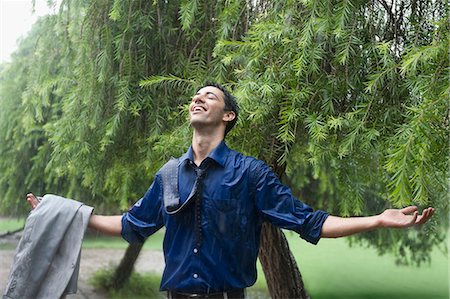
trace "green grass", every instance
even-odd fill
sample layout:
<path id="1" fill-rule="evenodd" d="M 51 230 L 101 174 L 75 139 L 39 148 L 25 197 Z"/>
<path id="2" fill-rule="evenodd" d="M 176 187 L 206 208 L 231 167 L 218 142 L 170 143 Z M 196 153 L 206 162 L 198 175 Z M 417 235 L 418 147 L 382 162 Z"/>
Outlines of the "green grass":
<path id="1" fill-rule="evenodd" d="M 159 292 L 159 286 L 161 277 L 159 274 L 149 273 L 143 274 L 137 273 L 133 273 L 129 281 L 119 290 L 114 290 L 111 286 L 111 280 L 114 273 L 114 269 L 102 269 L 95 273 L 90 282 L 95 288 L 107 293 L 109 298 L 114 299 L 132 298 L 135 299 L 149 299 L 166 298 L 164 293 Z"/>
<path id="2" fill-rule="evenodd" d="M 25 219 L 23 218 L 0 218 L 0 235 L 8 232 L 14 231 L 23 227 L 25 222 Z"/>
<path id="3" fill-rule="evenodd" d="M 295 257 L 307 289 L 313 299 L 445 299 L 449 299 L 449 261 L 447 255 L 436 250 L 431 253 L 431 263 L 418 266 L 399 266 L 395 264 L 395 258 L 390 255 L 379 256 L 374 249 L 357 246 L 350 247 L 345 239 L 323 239 L 315 246 L 303 241 L 295 233 L 285 232 L 291 249 Z M 259 291 L 267 287 L 260 263 L 258 263 L 258 279 L 254 287 Z"/>
<path id="4" fill-rule="evenodd" d="M 449 298 L 449 265 L 447 255 L 436 250 L 432 252 L 432 259 L 431 264 L 419 267 L 411 266 L 396 266 L 394 257 L 389 255 L 379 257 L 373 248 L 365 248 L 357 246 L 349 247 L 345 239 L 322 239 L 317 246 L 301 241 L 295 234 L 287 233 L 289 242 L 303 276 L 306 286 L 314 299 L 339 298 L 398 299 L 402 298 L 415 299 L 428 299 Z"/>
<path id="5" fill-rule="evenodd" d="M 24 226 L 25 220 L 24 218 L 12 218 L 0 217 L 0 235 L 20 229 Z M 1 243 L 0 246 L 0 250 L 10 250 L 15 249 L 16 246 L 14 244 L 4 243 L 6 244 Z"/>

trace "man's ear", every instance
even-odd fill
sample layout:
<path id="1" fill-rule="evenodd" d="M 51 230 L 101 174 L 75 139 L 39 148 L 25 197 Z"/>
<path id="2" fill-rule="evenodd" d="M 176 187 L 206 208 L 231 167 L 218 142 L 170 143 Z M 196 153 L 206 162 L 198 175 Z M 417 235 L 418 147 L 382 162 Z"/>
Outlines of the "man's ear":
<path id="1" fill-rule="evenodd" d="M 224 113 L 223 120 L 223 121 L 228 122 L 229 122 L 235 119 L 236 115 L 234 111 L 227 111 Z"/>

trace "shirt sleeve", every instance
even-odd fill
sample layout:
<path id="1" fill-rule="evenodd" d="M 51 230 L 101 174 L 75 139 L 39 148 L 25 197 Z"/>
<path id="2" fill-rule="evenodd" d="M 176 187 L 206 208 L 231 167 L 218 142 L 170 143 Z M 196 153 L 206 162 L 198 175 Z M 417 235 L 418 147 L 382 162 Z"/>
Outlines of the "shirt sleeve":
<path id="1" fill-rule="evenodd" d="M 254 174 L 255 194 L 255 199 L 256 205 L 263 218 L 278 227 L 294 231 L 298 233 L 300 237 L 313 244 L 317 244 L 320 239 L 322 226 L 329 214 L 319 210 L 315 211 L 309 206 L 302 202 L 292 195 L 290 188 L 281 183 L 277 177 L 263 161 L 256 161 L 250 169 L 250 173 Z"/>
<path id="2" fill-rule="evenodd" d="M 158 174 L 146 193 L 143 198 L 136 202 L 132 208 L 122 216 L 122 229 L 121 234 L 124 239 L 130 243 L 143 243 L 147 237 L 159 230 L 164 224 L 163 215 L 162 192 L 162 185 Z"/>

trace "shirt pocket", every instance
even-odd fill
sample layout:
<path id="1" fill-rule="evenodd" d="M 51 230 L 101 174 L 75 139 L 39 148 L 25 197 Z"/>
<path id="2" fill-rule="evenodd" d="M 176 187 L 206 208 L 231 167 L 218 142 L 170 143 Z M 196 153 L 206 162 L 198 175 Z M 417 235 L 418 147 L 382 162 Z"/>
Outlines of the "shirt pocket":
<path id="1" fill-rule="evenodd" d="M 235 198 L 228 198 L 214 199 L 212 198 L 208 200 L 207 210 L 208 224 L 211 228 L 211 232 L 218 237 L 237 237 L 242 230 L 242 225 L 241 221 L 245 214 L 245 207 L 242 206 L 242 201 Z"/>

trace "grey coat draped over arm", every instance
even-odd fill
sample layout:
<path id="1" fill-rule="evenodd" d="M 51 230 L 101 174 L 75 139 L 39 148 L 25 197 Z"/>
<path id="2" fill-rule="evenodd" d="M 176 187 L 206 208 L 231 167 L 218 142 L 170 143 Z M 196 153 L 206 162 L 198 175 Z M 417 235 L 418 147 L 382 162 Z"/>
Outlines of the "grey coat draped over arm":
<path id="1" fill-rule="evenodd" d="M 43 298 L 47 299 L 59 298 L 65 294 L 76 293 L 82 240 L 93 208 L 85 205 L 77 201 L 50 194 L 44 196 L 39 205 L 32 211 L 27 219 L 22 237 L 17 247 L 3 299 L 24 299 L 31 298 L 36 299 Z"/>

